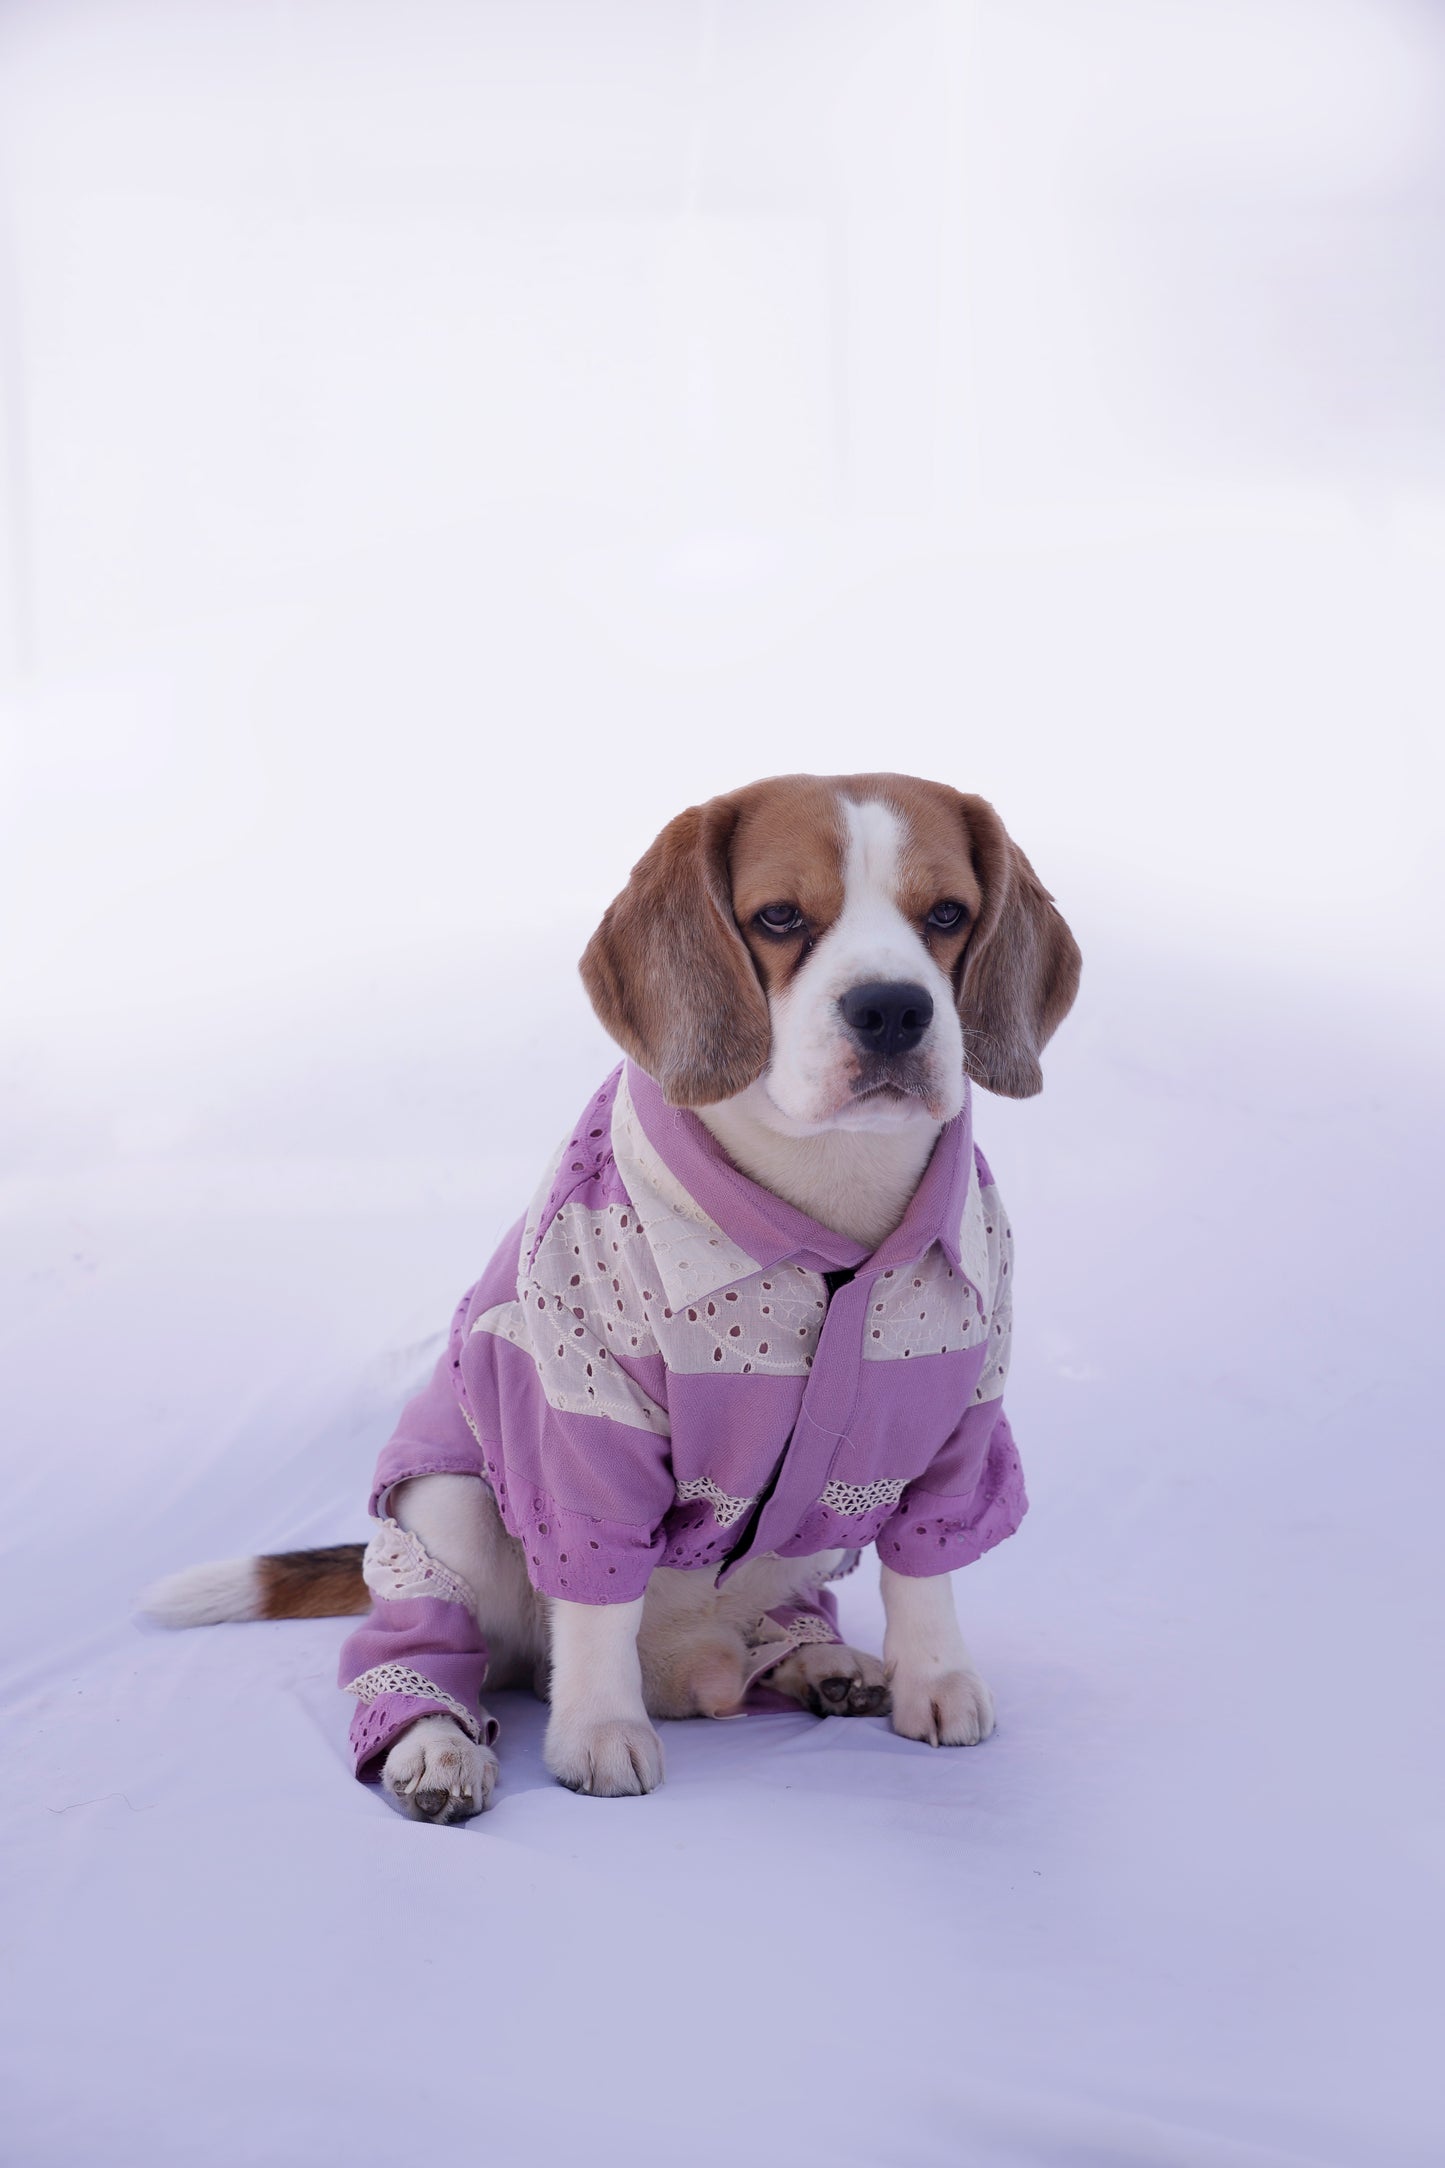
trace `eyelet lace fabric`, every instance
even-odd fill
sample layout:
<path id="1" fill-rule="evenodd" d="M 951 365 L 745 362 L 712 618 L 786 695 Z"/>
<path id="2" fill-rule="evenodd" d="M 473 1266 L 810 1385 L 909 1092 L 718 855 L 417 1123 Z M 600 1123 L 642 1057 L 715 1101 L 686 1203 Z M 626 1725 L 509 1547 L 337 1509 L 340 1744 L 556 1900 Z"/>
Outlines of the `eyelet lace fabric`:
<path id="1" fill-rule="evenodd" d="M 432 1556 L 414 1533 L 403 1530 L 395 1520 L 387 1519 L 368 1545 L 361 1561 L 367 1587 L 376 1598 L 395 1601 L 430 1598 L 460 1605 L 475 1613 L 477 1596 L 462 1579 Z"/>
<path id="2" fill-rule="evenodd" d="M 732 1526 L 746 1514 L 757 1501 L 752 1497 L 735 1497 L 725 1492 L 708 1477 L 698 1477 L 677 1484 L 677 1498 L 682 1504 L 705 1498 L 712 1506 L 717 1525 L 722 1528 Z"/>
<path id="3" fill-rule="evenodd" d="M 792 1648 L 813 1644 L 835 1644 L 838 1638 L 835 1632 L 825 1620 L 812 1614 L 803 1614 L 786 1623 L 780 1630 Z"/>
<path id="4" fill-rule="evenodd" d="M 975 1393 L 975 1400 L 981 1402 L 1001 1398 L 1007 1379 L 1011 1348 L 1012 1322 L 1012 1281 L 1005 1268 L 1000 1283 L 1000 1291 L 989 1325 L 989 1353 Z"/>
<path id="5" fill-rule="evenodd" d="M 804 1376 L 812 1366 L 827 1306 L 821 1276 L 791 1262 L 762 1272 L 738 1252 L 726 1261 L 744 1267 L 736 1282 L 671 1300 L 657 1252 L 665 1253 L 666 1221 L 641 1222 L 636 1205 L 611 1202 L 588 1206 L 571 1200 L 560 1207 L 519 1279 L 516 1299 L 498 1304 L 473 1321 L 471 1330 L 507 1339 L 530 1355 L 549 1404 L 564 1413 L 595 1413 L 667 1437 L 669 1420 L 624 1367 L 660 1355 L 669 1373 L 680 1375 L 752 1374 Z"/>
<path id="6" fill-rule="evenodd" d="M 481 1743 L 481 1725 L 479 1719 L 454 1698 L 418 1671 L 398 1662 L 389 1662 L 371 1668 L 349 1683 L 344 1690 L 366 1706 L 385 1695 L 397 1694 L 436 1703 L 454 1716 L 474 1743 Z"/>
<path id="7" fill-rule="evenodd" d="M 862 1485 L 853 1485 L 831 1480 L 822 1491 L 820 1504 L 843 1517 L 859 1517 L 878 1508 L 896 1504 L 906 1486 L 906 1480 L 885 1479 Z"/>

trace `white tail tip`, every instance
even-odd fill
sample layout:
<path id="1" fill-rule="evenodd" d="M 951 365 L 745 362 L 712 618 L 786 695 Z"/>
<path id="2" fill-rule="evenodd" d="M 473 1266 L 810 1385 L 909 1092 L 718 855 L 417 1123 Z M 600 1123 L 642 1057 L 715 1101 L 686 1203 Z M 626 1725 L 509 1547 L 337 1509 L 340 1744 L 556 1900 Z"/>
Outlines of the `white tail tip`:
<path id="1" fill-rule="evenodd" d="M 226 1622 L 254 1620 L 262 1616 L 262 1589 L 256 1560 L 250 1558 L 195 1565 L 157 1582 L 142 1595 L 139 1609 L 155 1622 L 172 1629 Z"/>

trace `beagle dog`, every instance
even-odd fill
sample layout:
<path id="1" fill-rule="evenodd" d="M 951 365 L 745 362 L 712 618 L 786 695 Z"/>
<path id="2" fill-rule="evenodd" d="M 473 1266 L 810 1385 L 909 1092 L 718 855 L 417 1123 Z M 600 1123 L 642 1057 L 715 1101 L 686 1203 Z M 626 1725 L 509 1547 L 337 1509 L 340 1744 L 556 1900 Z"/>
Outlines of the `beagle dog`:
<path id="1" fill-rule="evenodd" d="M 890 1714 L 895 1732 L 932 1745 L 972 1745 L 990 1734 L 994 1710 L 955 1619 L 951 1571 L 1012 1531 L 1026 1503 L 1002 1403 L 1011 1296 L 1007 1218 L 971 1130 L 970 1081 L 1011 1098 L 1040 1091 L 1040 1053 L 1076 998 L 1080 952 L 1050 896 L 988 802 L 940 783 L 878 774 L 771 778 L 683 811 L 650 846 L 586 947 L 580 970 L 595 1011 L 628 1060 L 593 1099 L 484 1279 L 463 1299 L 433 1384 L 411 1404 L 378 1470 L 373 1543 L 196 1567 L 153 1590 L 147 1608 L 166 1624 L 371 1611 L 342 1656 L 358 1763 L 414 1818 L 457 1822 L 486 1808 L 498 1776 L 494 1723 L 479 1706 L 480 1683 L 532 1685 L 550 1700 L 547 1765 L 569 1787 L 605 1797 L 649 1792 L 663 1776 L 655 1717 L 720 1715 L 772 1696 L 827 1714 Z M 842 1644 L 827 1583 L 877 1544 L 886 1623 L 882 1658 Z"/>

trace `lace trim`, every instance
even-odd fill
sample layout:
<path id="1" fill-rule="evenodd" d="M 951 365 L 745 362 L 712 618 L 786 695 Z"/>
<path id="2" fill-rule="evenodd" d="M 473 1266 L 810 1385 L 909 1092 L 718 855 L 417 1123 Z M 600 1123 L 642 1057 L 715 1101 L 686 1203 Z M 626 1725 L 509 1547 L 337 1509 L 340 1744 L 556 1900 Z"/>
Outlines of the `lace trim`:
<path id="1" fill-rule="evenodd" d="M 838 1636 L 826 1620 L 814 1614 L 802 1614 L 790 1621 L 780 1629 L 782 1636 L 795 1648 L 803 1645 L 823 1643 L 836 1644 Z"/>
<path id="2" fill-rule="evenodd" d="M 891 1506 L 897 1503 L 906 1487 L 906 1480 L 886 1479 L 863 1485 L 852 1485 L 830 1480 L 821 1495 L 820 1503 L 842 1517 L 857 1517 L 883 1506 Z"/>
<path id="3" fill-rule="evenodd" d="M 393 1519 L 387 1519 L 368 1545 L 362 1563 L 364 1580 L 374 1596 L 387 1601 L 429 1598 L 459 1604 L 474 1614 L 477 1601 L 475 1594 L 463 1580 L 431 1555 L 415 1534 L 402 1529 Z"/>
<path id="4" fill-rule="evenodd" d="M 742 1518 L 756 1502 L 755 1497 L 735 1497 L 728 1494 L 706 1476 L 678 1483 L 676 1493 L 678 1500 L 684 1504 L 702 1498 L 711 1502 L 717 1524 L 721 1528 L 729 1527 Z"/>
<path id="5" fill-rule="evenodd" d="M 386 1694 L 399 1694 L 435 1703 L 447 1709 L 462 1725 L 474 1743 L 481 1743 L 481 1726 L 478 1718 L 455 1699 L 418 1671 L 394 1661 L 372 1667 L 347 1685 L 344 1691 L 353 1695 L 365 1706 Z"/>

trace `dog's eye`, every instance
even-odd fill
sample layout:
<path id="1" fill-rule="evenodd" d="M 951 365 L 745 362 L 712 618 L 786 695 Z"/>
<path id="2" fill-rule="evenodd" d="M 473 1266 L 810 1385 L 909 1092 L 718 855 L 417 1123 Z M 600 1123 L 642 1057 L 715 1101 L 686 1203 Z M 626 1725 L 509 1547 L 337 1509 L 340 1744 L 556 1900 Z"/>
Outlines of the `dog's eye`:
<path id="1" fill-rule="evenodd" d="M 762 930 L 773 935 L 789 935 L 800 930 L 804 922 L 796 906 L 790 903 L 779 903 L 765 907 L 755 914 L 755 924 Z"/>
<path id="2" fill-rule="evenodd" d="M 926 924 L 931 930 L 949 931 L 957 929 L 968 917 L 967 908 L 955 900 L 945 900 L 935 905 L 927 917 Z"/>

